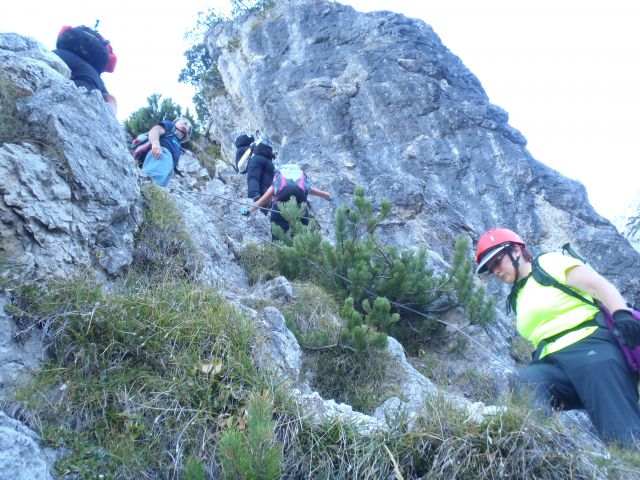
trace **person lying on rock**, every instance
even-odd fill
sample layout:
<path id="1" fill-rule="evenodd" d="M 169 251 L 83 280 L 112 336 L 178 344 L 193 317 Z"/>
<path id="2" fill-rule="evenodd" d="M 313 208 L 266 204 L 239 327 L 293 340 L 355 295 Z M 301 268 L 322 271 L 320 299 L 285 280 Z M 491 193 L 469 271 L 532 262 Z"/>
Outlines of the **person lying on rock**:
<path id="1" fill-rule="evenodd" d="M 158 186 L 166 187 L 177 169 L 178 162 L 181 154 L 181 149 L 180 144 L 190 141 L 192 133 L 192 126 L 189 120 L 183 117 L 178 117 L 173 122 L 164 120 L 160 122 L 149 130 L 148 136 L 151 147 L 144 160 L 142 167 L 142 172 L 153 179 Z"/>

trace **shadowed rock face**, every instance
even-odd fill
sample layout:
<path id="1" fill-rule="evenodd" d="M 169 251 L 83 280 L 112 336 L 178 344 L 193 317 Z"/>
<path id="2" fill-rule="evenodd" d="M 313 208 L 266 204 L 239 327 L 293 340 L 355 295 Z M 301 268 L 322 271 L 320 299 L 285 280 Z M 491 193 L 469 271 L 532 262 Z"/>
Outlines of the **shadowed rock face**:
<path id="1" fill-rule="evenodd" d="M 593 266 L 617 284 L 632 301 L 640 289 L 640 257 L 607 220 L 599 216 L 590 205 L 584 187 L 534 159 L 527 150 L 524 136 L 508 124 L 508 113 L 489 101 L 478 79 L 443 44 L 428 24 L 389 12 L 362 14 L 349 7 L 322 1 L 284 2 L 263 16 L 248 16 L 218 27 L 209 34 L 207 44 L 225 83 L 226 93 L 212 100 L 213 125 L 209 135 L 221 142 L 224 155 L 230 159 L 234 156 L 233 139 L 237 132 L 258 129 L 280 143 L 279 162 L 298 161 L 307 169 L 318 188 L 328 189 L 339 202 L 347 201 L 355 185 L 363 185 L 374 199 L 386 197 L 394 204 L 394 218 L 385 228 L 385 239 L 405 247 L 424 245 L 449 260 L 455 236 L 463 232 L 474 244 L 482 233 L 495 225 L 516 229 L 537 252 L 557 249 L 568 240 L 588 258 Z M 330 212 L 320 199 L 313 204 L 327 217 Z"/>
<path id="2" fill-rule="evenodd" d="M 140 220 L 140 193 L 134 161 L 128 153 L 122 129 L 97 91 L 87 92 L 67 80 L 70 73 L 65 64 L 56 56 L 31 39 L 14 34 L 0 34 L 0 79 L 5 90 L 15 96 L 15 119 L 25 127 L 22 136 L 0 144 L 0 253 L 13 258 L 24 272 L 38 276 L 65 276 L 83 269 L 94 270 L 98 276 L 117 274 L 133 262 L 133 234 Z"/>

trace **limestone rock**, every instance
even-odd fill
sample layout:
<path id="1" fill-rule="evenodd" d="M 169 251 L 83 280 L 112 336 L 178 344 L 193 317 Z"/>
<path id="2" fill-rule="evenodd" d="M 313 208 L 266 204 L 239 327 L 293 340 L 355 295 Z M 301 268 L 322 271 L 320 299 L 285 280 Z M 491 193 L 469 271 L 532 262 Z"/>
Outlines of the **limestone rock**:
<path id="1" fill-rule="evenodd" d="M 2 292 L 0 296 L 0 399 L 6 397 L 16 386 L 29 380 L 32 374 L 39 371 L 45 356 L 41 340 L 42 334 L 37 328 L 26 331 L 22 331 L 10 316 L 5 312 L 5 307 L 9 302 L 8 296 Z"/>
<path id="2" fill-rule="evenodd" d="M 390 12 L 359 13 L 349 6 L 322 0 L 280 2 L 259 19 L 249 15 L 215 27 L 205 39 L 223 80 L 226 93 L 214 98 L 211 104 L 212 117 L 216 119 L 208 135 L 220 142 L 224 157 L 230 162 L 235 152 L 232 141 L 237 131 L 258 129 L 279 144 L 279 162 L 299 161 L 319 188 L 329 190 L 336 201 L 330 205 L 320 200 L 314 201 L 320 220 L 330 220 L 333 208 L 348 201 L 355 185 L 363 185 L 372 199 L 388 198 L 394 206 L 393 221 L 383 227 L 384 240 L 404 248 L 426 247 L 450 262 L 455 238 L 462 233 L 473 244 L 489 227 L 506 226 L 517 230 L 536 251 L 558 250 L 568 240 L 589 259 L 592 266 L 608 278 L 632 300 L 640 291 L 640 257 L 609 221 L 598 215 L 589 203 L 584 187 L 533 158 L 526 148 L 526 138 L 508 123 L 508 113 L 490 102 L 479 81 L 443 43 L 433 29 L 423 22 Z"/>
<path id="3" fill-rule="evenodd" d="M 98 92 L 87 92 L 67 80 L 68 70 L 62 62 L 35 41 L 15 34 L 0 33 L 0 75 L 13 86 L 16 93 L 15 104 L 17 121 L 28 128 L 28 136 L 0 144 L 0 227 L 1 251 L 14 259 L 24 273 L 42 277 L 51 276 L 64 277 L 82 270 L 95 270 L 96 276 L 115 275 L 132 263 L 133 235 L 140 220 L 140 195 L 135 164 L 128 152 L 122 128 Z"/>
<path id="4" fill-rule="evenodd" d="M 261 331 L 262 340 L 255 349 L 254 356 L 260 368 L 266 368 L 293 383 L 297 382 L 300 375 L 302 360 L 302 351 L 295 337 L 286 326 L 285 320 L 280 311 L 273 307 L 266 307 L 261 321 L 258 326 Z"/>
<path id="5" fill-rule="evenodd" d="M 0 480 L 48 480 L 52 478 L 48 471 L 47 458 L 41 446 L 39 437 L 32 431 L 17 421 L 7 416 L 4 412 L 0 411 Z"/>

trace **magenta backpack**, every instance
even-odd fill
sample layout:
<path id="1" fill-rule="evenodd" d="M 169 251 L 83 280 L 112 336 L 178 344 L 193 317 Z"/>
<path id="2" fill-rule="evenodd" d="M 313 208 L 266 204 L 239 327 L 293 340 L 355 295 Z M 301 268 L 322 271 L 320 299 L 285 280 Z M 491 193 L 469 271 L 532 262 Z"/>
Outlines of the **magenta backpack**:
<path id="1" fill-rule="evenodd" d="M 625 346 L 617 336 L 616 338 L 623 352 L 629 367 L 632 371 L 636 372 L 640 371 L 640 346 L 630 347 Z M 612 332 L 616 328 L 612 313 L 603 305 L 598 302 L 598 305 L 605 315 L 607 326 Z M 635 309 L 630 309 L 631 313 L 634 319 L 640 321 L 640 312 Z"/>
<path id="2" fill-rule="evenodd" d="M 305 202 L 311 186 L 305 173 L 297 164 L 285 164 L 275 171 L 273 185 L 276 202 L 282 202 L 286 201 L 292 196 L 296 197 L 298 203 Z"/>

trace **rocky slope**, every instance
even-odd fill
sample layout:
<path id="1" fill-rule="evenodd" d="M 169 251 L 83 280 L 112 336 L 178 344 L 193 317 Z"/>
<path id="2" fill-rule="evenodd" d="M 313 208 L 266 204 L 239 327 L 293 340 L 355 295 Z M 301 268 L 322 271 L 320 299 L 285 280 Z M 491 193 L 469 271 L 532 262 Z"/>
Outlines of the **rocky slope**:
<path id="1" fill-rule="evenodd" d="M 509 125 L 507 112 L 490 102 L 478 79 L 442 43 L 429 24 L 389 12 L 362 14 L 337 2 L 313 1 L 282 2 L 263 16 L 249 16 L 221 26 L 210 33 L 206 42 L 224 81 L 226 93 L 213 99 L 211 137 L 219 141 L 226 156 L 232 158 L 234 133 L 245 130 L 260 130 L 280 143 L 280 162 L 299 161 L 310 171 L 316 184 L 340 199 L 351 195 L 355 185 L 364 185 L 372 198 L 390 198 L 398 220 L 387 225 L 387 239 L 402 246 L 425 245 L 443 259 L 450 259 L 454 236 L 463 232 L 474 242 L 491 226 L 505 226 L 516 230 L 538 251 L 555 250 L 568 240 L 590 259 L 590 264 L 617 284 L 633 300 L 639 294 L 640 280 L 636 274 L 640 257 L 610 223 L 593 210 L 581 183 L 568 179 L 529 155 L 524 136 Z"/>
<path id="2" fill-rule="evenodd" d="M 284 2 L 266 14 L 224 24 L 210 34 L 207 41 L 225 83 L 226 93 L 213 99 L 210 137 L 220 142 L 227 162 L 233 157 L 232 139 L 237 131 L 258 129 L 274 138 L 280 146 L 279 161 L 301 161 L 319 187 L 330 191 L 339 203 L 348 201 L 355 185 L 365 185 L 373 198 L 389 198 L 394 206 L 394 219 L 384 224 L 384 240 L 407 248 L 426 244 L 437 269 L 451 261 L 453 241 L 461 233 L 473 241 L 486 229 L 495 225 L 514 227 L 538 249 L 553 249 L 570 240 L 631 297 L 638 293 L 638 280 L 633 274 L 640 258 L 625 239 L 588 204 L 584 188 L 531 158 L 522 135 L 509 126 L 507 113 L 490 103 L 478 80 L 445 48 L 428 24 L 389 13 L 360 14 L 335 2 Z M 100 97 L 75 88 L 64 65 L 35 41 L 13 34 L 0 34 L 0 79 L 14 94 L 15 115 L 26 127 L 25 136 L 0 144 L 0 253 L 12 259 L 11 274 L 15 279 L 62 277 L 85 273 L 108 285 L 125 273 L 136 254 L 134 235 L 141 221 L 140 173 L 129 156 L 121 129 Z M 294 383 L 291 394 L 311 421 L 338 419 L 355 423 L 363 433 L 386 428 L 386 414 L 404 409 L 412 415 L 422 414 L 426 399 L 440 392 L 436 386 L 408 363 L 401 346 L 391 339 L 387 351 L 397 367 L 400 395 L 383 402 L 372 416 L 320 396 L 301 380 L 301 351 L 277 308 L 251 309 L 246 304 L 248 295 L 269 305 L 297 294 L 283 277 L 256 287 L 248 294 L 248 282 L 236 259 L 247 242 L 268 238 L 268 219 L 259 215 L 248 223 L 239 218 L 237 199 L 243 197 L 245 179 L 226 167 L 210 179 L 191 154 L 180 160 L 187 177 L 173 181 L 168 193 L 181 212 L 205 264 L 199 281 L 216 286 L 223 296 L 248 314 L 264 334 L 264 343 L 256 348 L 255 362 Z M 15 385 L 37 370 L 43 354 L 39 332 L 23 332 L 4 308 L 12 299 L 6 294 L 1 298 L 0 397 L 7 399 Z M 505 318 L 489 332 L 469 330 L 492 355 L 470 344 L 467 358 L 482 359 L 480 367 L 504 378 L 515 365 L 506 351 L 514 331 Z M 21 478 L 48 478 L 41 466 L 49 461 L 46 453 L 33 453 L 37 440 L 31 431 L 7 418 L 0 427 L 21 434 L 23 450 L 10 453 L 0 466 L 20 471 L 16 458 L 28 450 L 33 468 Z M 473 419 L 496 411 L 458 396 L 448 397 Z M 335 205 L 317 203 L 317 216 L 328 223 Z M 323 222 L 323 232 L 331 239 L 332 224 Z"/>

